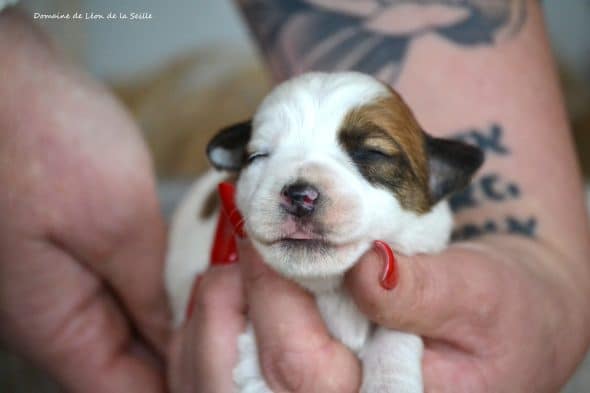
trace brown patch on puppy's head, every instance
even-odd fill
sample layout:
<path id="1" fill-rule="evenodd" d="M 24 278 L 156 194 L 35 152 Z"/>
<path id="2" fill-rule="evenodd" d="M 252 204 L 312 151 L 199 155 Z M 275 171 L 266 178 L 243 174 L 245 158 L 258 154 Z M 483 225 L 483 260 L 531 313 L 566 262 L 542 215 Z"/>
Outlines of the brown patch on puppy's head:
<path id="1" fill-rule="evenodd" d="M 404 208 L 421 213 L 427 212 L 431 206 L 428 188 L 428 166 L 425 148 L 424 134 L 407 106 L 395 92 L 391 95 L 352 110 L 346 117 L 341 128 L 340 142 L 345 148 L 362 174 L 373 184 L 383 186 L 395 193 Z"/>
<path id="2" fill-rule="evenodd" d="M 348 153 L 363 176 L 374 185 L 384 187 L 395 194 L 403 208 L 420 214 L 428 212 L 435 203 L 451 193 L 466 186 L 483 161 L 482 153 L 478 148 L 455 141 L 431 137 L 422 130 L 410 109 L 396 92 L 390 89 L 391 94 L 352 110 L 344 119 L 339 136 L 339 141 Z"/>

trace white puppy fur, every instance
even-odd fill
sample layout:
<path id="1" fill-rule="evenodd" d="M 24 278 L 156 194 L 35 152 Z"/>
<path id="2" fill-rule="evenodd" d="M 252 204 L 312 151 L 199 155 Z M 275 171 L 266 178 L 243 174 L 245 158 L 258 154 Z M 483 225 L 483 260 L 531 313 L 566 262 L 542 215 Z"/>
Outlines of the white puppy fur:
<path id="1" fill-rule="evenodd" d="M 337 141 L 344 118 L 351 110 L 392 94 L 391 90 L 371 77 L 359 73 L 345 72 L 336 74 L 313 73 L 303 75 L 278 86 L 263 101 L 253 119 L 248 148 L 250 154 L 259 155 L 241 169 L 237 185 L 236 202 L 245 220 L 246 232 L 265 262 L 282 275 L 295 281 L 315 294 L 319 309 L 331 334 L 357 354 L 363 363 L 362 392 L 418 393 L 423 391 L 421 372 L 422 339 L 414 335 L 373 326 L 358 310 L 341 283 L 343 275 L 378 239 L 387 242 L 396 251 L 407 255 L 439 252 L 447 245 L 452 227 L 451 213 L 445 201 L 436 202 L 427 212 L 419 213 L 405 209 L 390 190 L 370 183 L 359 171 L 350 156 Z M 196 219 L 205 197 L 224 176 L 211 171 L 197 181 L 173 217 L 166 269 L 166 286 L 171 299 L 176 323 L 182 322 L 193 278 L 207 267 L 215 217 L 204 221 Z M 316 185 L 327 202 L 321 216 L 323 248 L 319 249 L 303 247 L 285 247 L 280 239 L 312 236 L 301 232 L 279 207 L 283 187 L 301 179 Z M 239 362 L 233 372 L 237 392 L 270 392 L 259 370 L 254 332 L 250 325 L 239 339 Z M 235 151 L 214 148 L 210 154 L 214 161 L 228 159 Z"/>

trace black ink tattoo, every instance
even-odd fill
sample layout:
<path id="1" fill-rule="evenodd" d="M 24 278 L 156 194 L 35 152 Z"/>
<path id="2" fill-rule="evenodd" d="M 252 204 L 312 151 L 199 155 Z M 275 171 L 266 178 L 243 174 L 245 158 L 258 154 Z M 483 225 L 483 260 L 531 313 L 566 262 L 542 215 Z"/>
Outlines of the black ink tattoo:
<path id="1" fill-rule="evenodd" d="M 495 202 L 502 202 L 513 199 L 519 198 L 521 193 L 519 186 L 512 182 L 502 180 L 498 174 L 486 174 L 473 181 L 467 188 L 453 195 L 450 199 L 450 206 L 454 213 L 464 209 L 477 207 L 481 203 L 477 201 L 483 199 Z"/>
<path id="2" fill-rule="evenodd" d="M 452 195 L 449 200 L 450 207 L 454 213 L 479 207 L 486 202 L 501 203 L 521 198 L 522 192 L 520 186 L 514 182 L 505 179 L 497 173 L 484 173 L 472 181 L 470 185 L 463 190 Z M 530 217 L 523 219 L 512 216 L 508 216 L 499 221 L 489 219 L 482 224 L 468 223 L 456 229 L 451 236 L 453 241 L 470 239 L 487 234 L 504 233 L 526 236 L 531 238 L 536 236 L 538 224 L 536 217 Z M 494 155 L 500 158 L 508 156 L 512 153 L 503 139 L 504 134 L 502 126 L 493 123 L 488 129 L 473 129 L 455 134 L 454 138 L 467 143 L 471 143 L 478 146 L 488 155 Z"/>
<path id="3" fill-rule="evenodd" d="M 487 175 L 482 177 L 480 181 L 481 186 L 482 190 L 487 197 L 491 200 L 498 201 L 503 201 L 510 198 L 516 198 L 520 195 L 520 190 L 516 184 L 510 183 L 506 185 L 505 189 L 502 190 L 498 188 L 498 184 L 499 176 L 495 174 Z"/>
<path id="4" fill-rule="evenodd" d="M 474 144 L 481 148 L 485 152 L 489 152 L 500 155 L 508 155 L 510 152 L 507 146 L 502 142 L 503 132 L 502 127 L 496 124 L 492 124 L 487 132 L 486 130 L 475 129 L 455 134 L 454 138 L 461 141 Z"/>
<path id="5" fill-rule="evenodd" d="M 286 79 L 295 74 L 311 70 L 331 71 L 354 70 L 372 74 L 384 81 L 392 83 L 397 80 L 413 40 L 424 34 L 436 34 L 454 44 L 467 47 L 494 45 L 502 32 L 508 32 L 509 37 L 521 30 L 526 18 L 526 0 L 372 0 L 343 2 L 324 0 L 239 0 L 246 18 L 270 62 L 271 68 L 278 79 Z M 478 207 L 485 200 L 499 203 L 520 197 L 521 191 L 517 184 L 502 179 L 496 174 L 484 174 L 467 189 L 451 198 L 451 206 L 455 212 L 464 209 Z M 500 223 L 490 219 L 482 225 L 468 224 L 457 230 L 454 235 L 454 239 L 466 239 L 488 233 L 506 232 L 530 236 L 535 236 L 537 223 L 534 217 L 523 221 L 511 216 Z M 458 134 L 457 138 L 477 145 L 489 155 L 506 156 L 512 153 L 503 140 L 503 128 L 494 123 L 488 130 L 471 130 Z M 407 6 L 413 7 L 417 16 L 405 30 L 399 22 L 377 28 L 379 17 L 385 14 L 394 15 Z M 420 26 L 421 19 L 420 10 L 431 6 L 444 7 L 453 14 L 453 18 L 440 18 L 439 22 L 430 20 L 425 24 Z"/>
<path id="6" fill-rule="evenodd" d="M 505 233 L 523 236 L 532 238 L 536 236 L 537 226 L 537 221 L 535 217 L 530 217 L 523 219 L 517 218 L 513 216 L 507 216 L 499 224 L 492 220 L 489 220 L 480 225 L 474 224 L 466 224 L 455 230 L 452 235 L 452 240 L 455 241 L 472 239 L 486 234 Z"/>
<path id="7" fill-rule="evenodd" d="M 535 217 L 531 217 L 523 221 L 513 217 L 507 217 L 506 220 L 508 227 L 508 233 L 518 234 L 531 237 L 535 235 L 537 225 L 537 221 Z"/>
<path id="8" fill-rule="evenodd" d="M 401 70 L 413 39 L 428 33 L 436 34 L 455 44 L 464 46 L 493 45 L 501 32 L 507 32 L 510 37 L 520 30 L 526 18 L 526 0 L 366 0 L 362 2 L 332 2 L 313 0 L 239 0 L 246 18 L 268 59 L 278 79 L 285 79 L 302 71 L 315 70 L 331 71 L 344 70 L 355 70 L 375 75 L 385 81 L 394 83 Z M 419 10 L 434 6 L 447 8 L 454 16 L 451 20 L 441 15 L 440 22 L 429 21 L 422 26 L 418 23 L 406 28 L 391 23 L 388 28 L 377 29 L 373 24 L 378 18 L 388 12 L 391 16 L 406 6 L 416 6 L 416 21 L 421 22 Z"/>
<path id="9" fill-rule="evenodd" d="M 451 239 L 452 241 L 469 240 L 487 233 L 496 233 L 494 224 L 494 231 L 485 231 L 485 229 L 478 226 L 474 224 L 467 224 L 452 232 Z"/>

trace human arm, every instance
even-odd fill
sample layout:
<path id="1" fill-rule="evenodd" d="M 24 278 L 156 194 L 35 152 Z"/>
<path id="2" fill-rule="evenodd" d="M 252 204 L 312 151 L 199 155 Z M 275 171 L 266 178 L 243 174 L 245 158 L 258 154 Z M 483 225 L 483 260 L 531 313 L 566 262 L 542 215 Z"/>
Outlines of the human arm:
<path id="1" fill-rule="evenodd" d="M 387 327 L 419 333 L 425 337 L 424 375 L 427 390 L 454 391 L 554 391 L 566 381 L 588 346 L 589 322 L 585 303 L 590 292 L 588 267 L 589 235 L 578 170 L 538 3 L 520 1 L 382 1 L 378 2 L 292 1 L 282 2 L 243 0 L 241 4 L 277 80 L 311 69 L 335 70 L 352 68 L 375 74 L 393 83 L 412 107 L 421 125 L 436 136 L 457 136 L 480 145 L 486 153 L 486 163 L 473 185 L 452 201 L 456 211 L 456 238 L 461 241 L 439 256 L 399 257 L 400 278 L 398 287 L 389 293 L 377 286 L 381 264 L 372 252 L 348 275 L 348 284 L 361 309 L 372 319 Z M 322 365 L 309 360 L 298 373 L 314 373 Z M 266 379 L 272 380 L 274 370 L 262 368 Z M 342 376 L 354 371 L 342 369 Z"/>
<path id="2" fill-rule="evenodd" d="M 159 211 L 149 156 L 136 127 L 120 105 L 104 87 L 64 61 L 45 36 L 18 12 L 6 10 L 0 14 L 0 94 L 0 253 L 0 340 L 10 349 L 22 355 L 47 372 L 66 390 L 88 392 L 159 392 L 164 384 L 157 358 L 166 350 L 168 332 L 167 308 L 161 277 L 164 247 L 164 227 Z"/>

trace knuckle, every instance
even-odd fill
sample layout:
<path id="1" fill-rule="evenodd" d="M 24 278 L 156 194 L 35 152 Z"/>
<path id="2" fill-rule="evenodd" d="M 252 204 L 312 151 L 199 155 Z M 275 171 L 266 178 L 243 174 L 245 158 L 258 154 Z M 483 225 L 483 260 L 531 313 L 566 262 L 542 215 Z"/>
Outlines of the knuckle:
<path id="1" fill-rule="evenodd" d="M 276 347 L 261 355 L 261 366 L 263 374 L 271 386 L 279 391 L 300 392 L 344 393 L 357 391 L 360 384 L 360 368 L 358 364 L 358 360 L 339 343 L 330 340 L 325 344 L 311 351 L 286 351 Z"/>
<path id="2" fill-rule="evenodd" d="M 321 392 L 347 393 L 358 392 L 360 387 L 361 375 L 360 367 L 358 359 L 341 344 L 332 341 L 319 355 L 317 362 L 318 365 L 328 365 L 326 369 L 321 373 L 316 374 L 316 382 L 319 387 L 316 391 Z"/>
<path id="3" fill-rule="evenodd" d="M 474 285 L 470 288 L 471 296 L 470 306 L 471 324 L 475 327 L 486 328 L 488 329 L 497 322 L 497 316 L 501 306 L 502 293 L 498 293 L 497 289 L 489 283 L 489 278 L 485 278 L 485 280 L 478 280 L 479 285 Z"/>
<path id="4" fill-rule="evenodd" d="M 301 362 L 301 357 L 296 353 L 288 351 L 283 351 L 278 347 L 265 350 L 262 354 L 260 362 L 261 369 L 264 376 L 272 387 L 279 387 L 281 391 L 296 392 L 302 391 L 304 380 L 308 378 L 306 375 L 305 364 Z"/>
<path id="5" fill-rule="evenodd" d="M 474 312 L 475 318 L 479 325 L 485 326 L 489 326 L 489 322 L 495 318 L 499 304 L 498 303 L 498 298 L 497 294 L 492 291 L 485 289 L 475 291 L 473 298 L 475 307 L 474 308 Z"/>

